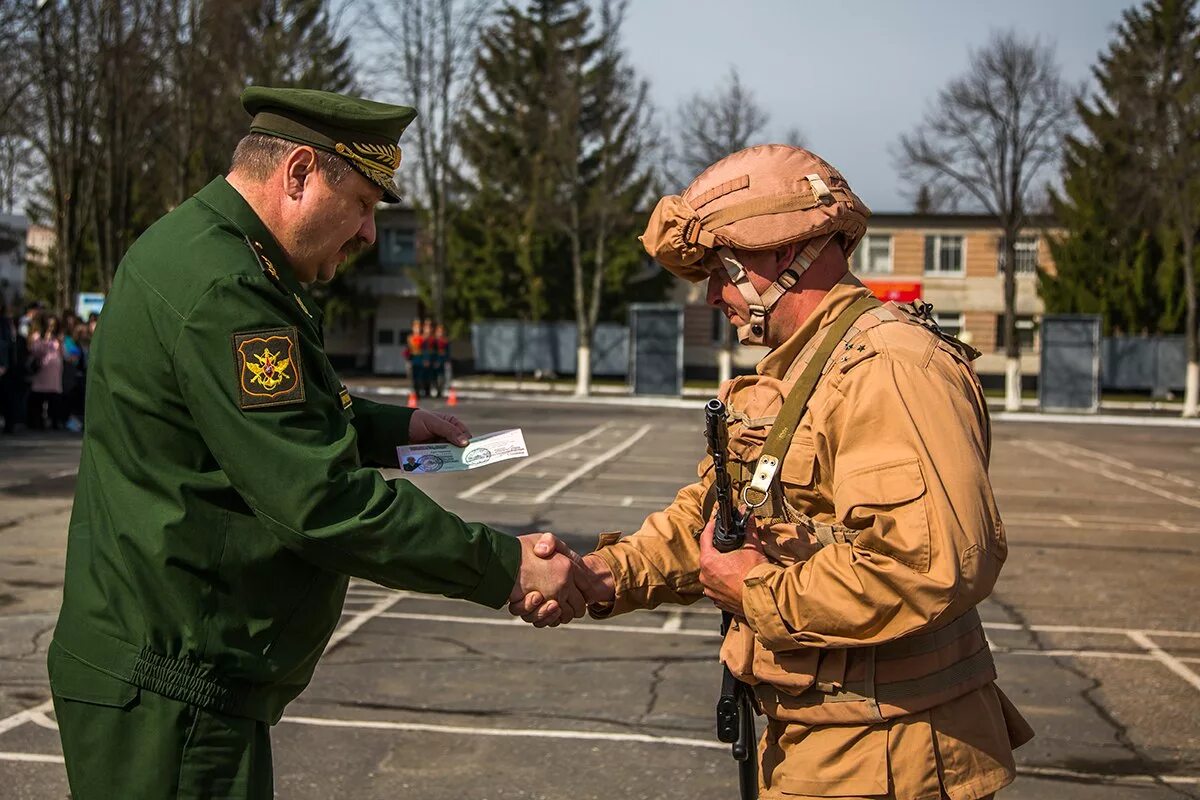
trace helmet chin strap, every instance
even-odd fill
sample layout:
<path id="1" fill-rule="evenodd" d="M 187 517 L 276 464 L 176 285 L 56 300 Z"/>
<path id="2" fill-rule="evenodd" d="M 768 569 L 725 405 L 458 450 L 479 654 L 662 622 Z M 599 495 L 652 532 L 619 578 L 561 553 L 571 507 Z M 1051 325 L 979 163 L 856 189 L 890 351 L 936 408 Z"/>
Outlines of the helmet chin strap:
<path id="1" fill-rule="evenodd" d="M 731 283 L 740 291 L 748 306 L 750 320 L 737 328 L 740 344 L 765 346 L 768 329 L 768 316 L 770 311 L 789 290 L 798 283 L 802 274 L 809 268 L 824 248 L 833 238 L 832 234 L 811 240 L 795 258 L 790 266 L 761 294 L 754 288 L 745 269 L 729 247 L 720 247 L 717 252 L 728 274 Z"/>

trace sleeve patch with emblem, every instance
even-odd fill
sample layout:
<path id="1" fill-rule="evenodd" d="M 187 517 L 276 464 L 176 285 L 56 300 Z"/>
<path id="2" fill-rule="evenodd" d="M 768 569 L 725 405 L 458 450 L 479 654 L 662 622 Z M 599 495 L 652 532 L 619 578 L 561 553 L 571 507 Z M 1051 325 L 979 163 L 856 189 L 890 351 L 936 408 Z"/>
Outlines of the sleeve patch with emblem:
<path id="1" fill-rule="evenodd" d="M 305 398 L 305 390 L 300 361 L 300 352 L 297 330 L 294 326 L 274 329 L 233 334 L 232 342 L 237 369 L 240 408 L 247 409 L 270 407 L 303 402 Z"/>

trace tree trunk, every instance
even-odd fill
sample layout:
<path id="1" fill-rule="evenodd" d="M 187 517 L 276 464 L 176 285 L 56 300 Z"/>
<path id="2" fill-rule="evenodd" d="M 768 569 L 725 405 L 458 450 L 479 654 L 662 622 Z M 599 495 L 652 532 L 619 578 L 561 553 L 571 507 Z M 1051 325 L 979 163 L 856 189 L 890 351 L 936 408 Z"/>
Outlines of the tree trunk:
<path id="1" fill-rule="evenodd" d="M 1186 343 L 1187 365 L 1183 417 L 1200 417 L 1200 331 L 1197 327 L 1197 292 L 1194 259 L 1194 236 L 1185 231 L 1183 238 L 1185 294 L 1186 298 Z"/>
<path id="2" fill-rule="evenodd" d="M 575 395 L 583 397 L 590 395 L 591 383 L 591 349 L 588 344 L 584 344 L 581 337 L 577 350 L 577 362 Z"/>
<path id="3" fill-rule="evenodd" d="M 570 242 L 574 289 L 574 304 L 577 327 L 576 395 L 585 396 L 590 393 L 591 377 L 591 363 L 590 359 L 592 326 L 589 319 L 583 262 L 582 244 L 580 240 L 580 213 L 577 205 L 573 203 L 570 210 L 568 221 L 569 228 L 568 235 Z"/>
<path id="4" fill-rule="evenodd" d="M 1020 345 L 1016 329 L 1016 240 L 1019 233 L 1019 228 L 1010 228 L 1005 232 L 1004 251 L 1004 319 L 1006 367 L 1005 372 L 1005 411 L 1015 412 L 1021 410 L 1021 378 Z"/>
<path id="5" fill-rule="evenodd" d="M 723 321 L 720 344 L 717 353 L 718 384 L 722 385 L 732 379 L 733 367 L 733 345 L 732 328 Z"/>

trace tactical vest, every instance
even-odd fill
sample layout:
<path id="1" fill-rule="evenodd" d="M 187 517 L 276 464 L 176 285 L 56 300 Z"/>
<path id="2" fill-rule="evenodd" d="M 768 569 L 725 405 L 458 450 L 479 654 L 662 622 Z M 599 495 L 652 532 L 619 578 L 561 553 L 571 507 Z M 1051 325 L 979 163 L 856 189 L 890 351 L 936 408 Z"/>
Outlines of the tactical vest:
<path id="1" fill-rule="evenodd" d="M 930 629 L 878 645 L 843 648 L 804 647 L 776 652 L 763 647 L 747 624 L 735 622 L 727 632 L 720 657 L 738 679 L 753 686 L 763 712 L 774 719 L 810 725 L 877 723 L 929 709 L 993 682 L 997 675 L 978 613 L 974 608 L 956 618 L 939 622 Z M 833 517 L 834 509 L 813 492 L 811 514 L 792 506 L 780 486 L 781 475 L 802 483 L 806 466 L 802 462 L 787 476 L 790 442 L 815 387 L 839 362 L 851 359 L 857 337 L 873 327 L 894 323 L 923 325 L 962 360 L 971 361 L 977 352 L 937 329 L 925 309 L 873 303 L 865 297 L 845 312 L 820 341 L 811 341 L 789 370 L 785 380 L 796 380 L 778 414 L 768 417 L 738 403 L 739 386 L 732 386 L 726 401 L 731 425 L 730 469 L 736 495 L 758 506 L 754 512 L 767 556 L 786 567 L 807 559 L 821 548 L 835 544 L 852 545 L 859 532 L 839 524 L 817 523 L 812 514 Z M 807 460 L 808 480 L 812 482 L 812 459 Z"/>

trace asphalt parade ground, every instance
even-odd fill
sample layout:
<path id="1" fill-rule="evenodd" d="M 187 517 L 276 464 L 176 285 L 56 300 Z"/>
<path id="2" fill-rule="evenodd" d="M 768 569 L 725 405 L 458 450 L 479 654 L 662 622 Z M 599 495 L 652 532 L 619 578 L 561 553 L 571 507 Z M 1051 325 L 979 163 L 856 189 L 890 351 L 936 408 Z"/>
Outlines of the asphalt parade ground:
<path id="1" fill-rule="evenodd" d="M 736 797 L 735 764 L 713 735 L 713 707 L 719 682 L 717 612 L 705 603 L 538 631 L 470 603 L 398 592 L 355 581 L 342 620 L 312 684 L 273 731 L 277 797 L 309 800 L 335 798 L 453 800 Z M 1107 800 L 1200 797 L 1200 428 L 1000 421 L 995 424 L 992 475 L 1010 541 L 1010 557 L 994 594 L 981 608 L 1004 688 L 1033 724 L 1039 737 L 1018 751 L 1020 778 L 1001 797 Z M 599 530 L 635 530 L 645 515 L 666 505 L 679 487 L 692 480 L 703 446 L 701 401 L 692 408 L 622 407 L 475 399 L 455 410 L 478 433 L 520 426 L 532 456 L 465 473 L 413 476 L 422 488 L 456 513 L 515 533 L 553 529 L 579 550 L 590 549 Z M 71 434 L 27 434 L 0 440 L 0 798 L 56 800 L 69 796 L 46 682 L 45 657 L 61 592 L 63 556 L 80 439 Z"/>

